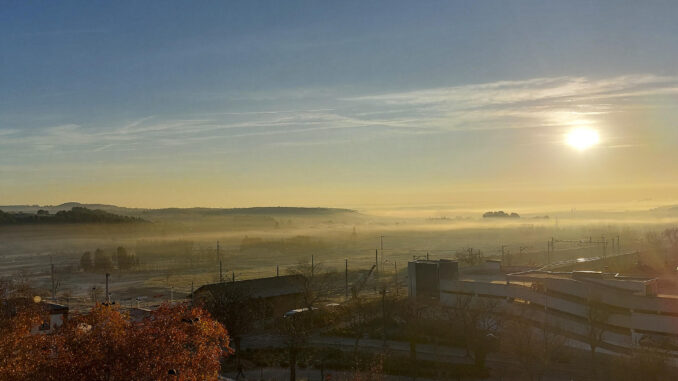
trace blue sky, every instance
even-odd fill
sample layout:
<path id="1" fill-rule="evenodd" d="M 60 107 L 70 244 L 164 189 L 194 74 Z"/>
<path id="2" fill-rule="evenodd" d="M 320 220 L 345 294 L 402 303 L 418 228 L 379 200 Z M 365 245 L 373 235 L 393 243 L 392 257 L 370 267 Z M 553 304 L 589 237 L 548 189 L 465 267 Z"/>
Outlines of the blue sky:
<path id="1" fill-rule="evenodd" d="M 547 2 L 542 1 L 424 2 L 123 2 L 26 2 L 0 2 L 0 198 L 6 203 L 108 202 L 134 206 L 363 205 L 384 202 L 403 204 L 432 202 L 517 203 L 527 201 L 554 188 L 603 187 L 598 197 L 587 196 L 581 202 L 597 202 L 619 193 L 619 200 L 652 197 L 664 200 L 676 189 L 678 174 L 664 169 L 677 159 L 678 38 L 677 5 L 671 1 Z M 601 145 L 587 153 L 575 152 L 562 144 L 564 133 L 583 124 L 601 132 Z M 581 195 L 575 191 L 562 202 L 576 202 Z"/>

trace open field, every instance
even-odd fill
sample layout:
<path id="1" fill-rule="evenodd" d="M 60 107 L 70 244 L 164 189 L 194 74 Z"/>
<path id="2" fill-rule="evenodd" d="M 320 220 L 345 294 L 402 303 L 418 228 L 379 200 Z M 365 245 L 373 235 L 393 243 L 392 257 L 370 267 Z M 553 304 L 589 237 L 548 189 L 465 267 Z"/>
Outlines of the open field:
<path id="1" fill-rule="evenodd" d="M 659 232 L 675 225 L 678 220 L 672 213 L 642 212 L 579 212 L 580 218 L 564 213 L 544 219 L 526 216 L 516 220 L 490 220 L 462 212 L 458 216 L 421 218 L 410 214 L 379 216 L 353 212 L 345 213 L 324 212 L 312 216 L 301 214 L 214 215 L 209 213 L 154 213 L 146 211 L 142 215 L 153 223 L 137 225 L 0 226 L 0 277 L 24 277 L 47 297 L 50 293 L 51 283 L 50 263 L 55 264 L 55 278 L 58 283 L 57 294 L 61 300 L 89 305 L 96 297 L 101 298 L 105 278 L 102 272 L 84 272 L 79 266 L 83 252 L 100 249 L 110 257 L 121 245 L 136 257 L 138 263 L 132 270 L 112 270 L 111 291 L 114 299 L 125 304 L 135 304 L 138 297 L 141 304 L 152 304 L 189 294 L 192 287 L 219 281 L 220 261 L 223 279 L 245 279 L 283 274 L 300 261 L 316 261 L 328 269 L 343 272 L 348 259 L 349 278 L 353 279 L 377 262 L 383 276 L 394 276 L 397 269 L 401 284 L 405 284 L 406 263 L 414 257 L 453 258 L 470 250 L 487 258 L 502 259 L 502 245 L 505 264 L 538 266 L 551 262 L 644 249 L 649 246 L 645 236 L 650 232 Z M 547 255 L 547 243 L 552 237 L 560 241 L 551 255 Z"/>

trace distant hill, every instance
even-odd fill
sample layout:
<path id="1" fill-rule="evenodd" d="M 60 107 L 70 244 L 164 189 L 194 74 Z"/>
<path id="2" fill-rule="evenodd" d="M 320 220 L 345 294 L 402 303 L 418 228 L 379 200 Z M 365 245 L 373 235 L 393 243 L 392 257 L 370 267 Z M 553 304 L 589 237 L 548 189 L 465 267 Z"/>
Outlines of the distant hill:
<path id="1" fill-rule="evenodd" d="M 226 209 L 214 208 L 177 208 L 155 209 L 149 209 L 144 211 L 145 213 L 160 214 L 174 214 L 178 213 L 191 214 L 218 215 L 256 215 L 275 216 L 280 215 L 317 216 L 346 213 L 356 213 L 355 211 L 347 209 L 323 208 L 289 207 L 252 207 L 248 208 L 230 208 Z"/>
<path id="2" fill-rule="evenodd" d="M 172 216 L 248 216 L 258 216 L 285 217 L 289 216 L 308 217 L 326 217 L 338 215 L 360 215 L 356 211 L 348 209 L 311 207 L 260 207 L 238 208 L 204 208 L 200 207 L 190 208 L 165 208 L 159 209 L 129 208 L 103 204 L 83 204 L 75 202 L 70 202 L 54 206 L 26 205 L 16 205 L 0 206 L 0 210 L 5 212 L 34 214 L 41 210 L 54 214 L 63 211 L 68 211 L 74 208 L 83 208 L 102 211 L 122 216 L 150 218 L 164 218 Z"/>
<path id="3" fill-rule="evenodd" d="M 69 211 L 76 207 L 81 207 L 94 210 L 101 210 L 113 213 L 116 213 L 111 210 L 116 210 L 118 209 L 123 210 L 128 208 L 120 208 L 114 205 L 98 204 L 83 204 L 76 202 L 69 202 L 58 205 L 10 205 L 0 206 L 0 210 L 5 212 L 26 213 L 35 213 L 40 210 L 45 210 L 52 214 L 55 214 L 60 211 Z"/>
<path id="4" fill-rule="evenodd" d="M 61 210 L 53 214 L 42 208 L 35 213 L 17 212 L 5 212 L 0 209 L 0 225 L 24 225 L 47 224 L 105 224 L 112 223 L 116 224 L 125 223 L 132 223 L 149 222 L 140 218 L 127 216 L 123 216 L 96 209 L 89 209 L 84 207 L 76 206 L 67 211 Z"/>

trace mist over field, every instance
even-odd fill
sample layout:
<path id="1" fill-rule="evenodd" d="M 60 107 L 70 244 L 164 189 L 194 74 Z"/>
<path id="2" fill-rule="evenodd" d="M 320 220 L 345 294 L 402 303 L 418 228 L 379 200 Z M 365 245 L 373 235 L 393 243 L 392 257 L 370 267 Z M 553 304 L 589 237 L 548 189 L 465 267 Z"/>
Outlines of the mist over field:
<path id="1" fill-rule="evenodd" d="M 177 209 L 131 209 L 108 205 L 87 205 L 72 203 L 53 207 L 37 206 L 4 206 L 0 210 L 29 214 L 44 210 L 54 213 L 74 207 L 99 208 L 108 212 L 143 219 L 144 223 L 126 223 L 20 224 L 0 226 L 0 276 L 9 278 L 21 274 L 47 294 L 50 287 L 50 263 L 55 265 L 60 292 L 87 304 L 93 287 L 101 287 L 105 270 L 84 271 L 80 263 L 84 253 L 102 250 L 103 255 L 113 257 L 120 246 L 136 258 L 136 265 L 128 269 L 113 271 L 112 291 L 130 303 L 138 298 L 153 304 L 169 298 L 171 289 L 178 295 L 190 293 L 190 287 L 218 281 L 220 260 L 222 276 L 241 280 L 275 275 L 311 258 L 328 269 L 343 270 L 347 260 L 350 271 L 365 271 L 375 262 L 375 250 L 379 249 L 386 272 L 403 272 L 408 261 L 414 258 L 455 259 L 469 249 L 479 251 L 487 259 L 502 259 L 502 249 L 512 265 L 545 265 L 548 261 L 563 261 L 604 255 L 600 245 L 586 243 L 587 238 L 597 242 L 603 237 L 612 240 L 619 239 L 621 250 L 629 252 L 648 249 L 647 235 L 660 232 L 678 224 L 678 207 L 667 206 L 633 210 L 596 209 L 568 210 L 507 209 L 520 217 L 482 217 L 486 211 L 441 207 L 378 208 L 363 210 L 313 208 Z M 546 257 L 547 241 L 553 239 L 583 242 L 562 244 L 550 259 Z"/>
<path id="2" fill-rule="evenodd" d="M 678 24 L 678 1 L 584 0 L 385 1 L 233 0 L 217 2 L 163 1 L 22 1 L 0 2 L 0 381 L 317 380 L 330 381 L 479 380 L 488 381 L 661 381 L 678 378 Z"/>

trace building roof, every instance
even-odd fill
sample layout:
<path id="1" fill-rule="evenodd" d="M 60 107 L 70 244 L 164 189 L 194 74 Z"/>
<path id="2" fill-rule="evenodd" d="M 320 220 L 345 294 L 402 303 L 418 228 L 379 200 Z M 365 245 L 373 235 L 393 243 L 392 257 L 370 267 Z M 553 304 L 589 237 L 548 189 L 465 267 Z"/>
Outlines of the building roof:
<path id="1" fill-rule="evenodd" d="M 51 302 L 43 302 L 44 304 L 49 310 L 51 314 L 59 314 L 68 313 L 69 309 L 69 307 L 59 304 Z"/>
<path id="2" fill-rule="evenodd" d="M 299 294 L 303 292 L 304 277 L 300 275 L 287 275 L 285 276 L 280 276 L 237 281 L 235 282 L 226 282 L 203 285 L 194 292 L 197 294 L 203 292 L 208 292 L 214 295 L 219 292 L 222 292 L 234 287 L 240 288 L 250 296 L 254 298 L 267 298 L 279 296 Z"/>
<path id="3" fill-rule="evenodd" d="M 151 315 L 151 310 L 144 308 L 133 307 L 128 310 L 129 315 L 130 319 L 134 322 L 140 322 Z"/>
<path id="4" fill-rule="evenodd" d="M 656 294 L 656 278 L 649 278 L 622 276 L 618 274 L 606 273 L 598 271 L 584 271 L 562 272 L 538 271 L 527 271 L 527 272 L 507 274 L 507 279 L 512 281 L 516 280 L 521 281 L 553 280 L 568 281 L 581 283 L 600 288 L 612 289 L 623 292 L 647 294 L 648 292 Z M 653 290 L 649 291 L 648 286 Z"/>

